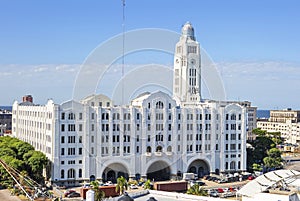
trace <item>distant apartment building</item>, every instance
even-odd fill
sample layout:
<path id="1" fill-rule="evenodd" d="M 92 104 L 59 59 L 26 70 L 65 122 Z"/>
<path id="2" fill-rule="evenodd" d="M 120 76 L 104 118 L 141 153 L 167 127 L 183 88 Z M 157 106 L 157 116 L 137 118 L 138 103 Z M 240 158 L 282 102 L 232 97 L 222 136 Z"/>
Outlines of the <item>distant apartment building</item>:
<path id="1" fill-rule="evenodd" d="M 1 131 L 4 133 L 11 133 L 12 125 L 12 112 L 7 110 L 0 109 L 0 121 Z"/>
<path id="2" fill-rule="evenodd" d="M 271 110 L 270 113 L 270 118 L 268 119 L 261 119 L 257 121 L 257 128 L 268 131 L 269 132 L 280 132 L 282 137 L 284 138 L 287 143 L 298 144 L 300 143 L 300 111 L 298 110 L 293 110 L 289 108 L 285 110 Z"/>
<path id="3" fill-rule="evenodd" d="M 183 25 L 181 39 L 176 45 L 174 61 L 173 97 L 163 92 L 144 93 L 131 100 L 128 105 L 114 105 L 112 100 L 104 95 L 92 95 L 78 102 L 73 100 L 60 104 L 56 104 L 50 99 L 44 106 L 26 102 L 13 104 L 13 136 L 31 144 L 37 149 L 45 153 L 51 162 L 51 182 L 63 185 L 77 185 L 81 182 L 97 179 L 105 181 L 115 181 L 120 175 L 129 178 L 147 178 L 157 180 L 163 180 L 174 178 L 181 173 L 191 172 L 200 176 L 212 173 L 246 172 L 246 147 L 247 131 L 249 124 L 251 108 L 249 102 L 243 102 L 203 100 L 200 95 L 201 64 L 200 59 L 200 47 L 194 36 L 194 30 L 190 23 Z"/>

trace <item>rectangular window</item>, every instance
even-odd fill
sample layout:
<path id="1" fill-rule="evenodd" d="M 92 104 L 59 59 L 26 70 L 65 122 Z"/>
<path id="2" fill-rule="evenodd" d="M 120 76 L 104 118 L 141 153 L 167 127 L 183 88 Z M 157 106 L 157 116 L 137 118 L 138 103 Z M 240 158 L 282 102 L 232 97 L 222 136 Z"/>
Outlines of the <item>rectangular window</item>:
<path id="1" fill-rule="evenodd" d="M 82 155 L 82 148 L 79 148 L 78 153 L 80 155 Z"/>
<path id="2" fill-rule="evenodd" d="M 82 124 L 79 124 L 79 131 L 82 131 Z"/>
<path id="3" fill-rule="evenodd" d="M 65 137 L 63 136 L 61 136 L 61 143 L 65 143 Z"/>
<path id="4" fill-rule="evenodd" d="M 94 136 L 91 136 L 91 142 L 94 143 Z"/>
<path id="5" fill-rule="evenodd" d="M 79 120 L 82 120 L 82 113 L 79 113 Z"/>
<path id="6" fill-rule="evenodd" d="M 61 119 L 64 120 L 65 118 L 65 113 L 63 113 L 65 112 L 61 113 Z"/>
<path id="7" fill-rule="evenodd" d="M 94 124 L 91 124 L 91 131 L 94 131 Z M 104 126 L 103 124 L 102 126 Z"/>
<path id="8" fill-rule="evenodd" d="M 139 146 L 137 146 L 136 149 L 136 153 L 139 153 Z"/>
<path id="9" fill-rule="evenodd" d="M 66 149 L 62 148 L 61 149 L 61 155 L 64 155 L 65 154 L 64 151 Z"/>
<path id="10" fill-rule="evenodd" d="M 61 127 L 61 131 L 64 132 L 65 130 L 65 124 L 62 124 Z"/>
<path id="11" fill-rule="evenodd" d="M 93 113 L 91 113 L 91 119 L 94 119 L 95 118 L 95 114 Z"/>
<path id="12" fill-rule="evenodd" d="M 151 126 L 152 125 L 148 124 L 148 131 L 151 131 Z"/>
<path id="13" fill-rule="evenodd" d="M 137 131 L 141 130 L 140 129 L 140 124 L 137 124 Z"/>
<path id="14" fill-rule="evenodd" d="M 128 124 L 127 127 L 128 131 L 130 131 L 130 124 Z"/>

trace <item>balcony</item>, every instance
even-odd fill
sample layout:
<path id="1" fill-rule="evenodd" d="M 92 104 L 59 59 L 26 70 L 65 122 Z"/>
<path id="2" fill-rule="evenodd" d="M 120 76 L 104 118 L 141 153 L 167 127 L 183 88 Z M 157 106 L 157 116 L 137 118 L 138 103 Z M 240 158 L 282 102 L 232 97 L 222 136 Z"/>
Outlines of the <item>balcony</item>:
<path id="1" fill-rule="evenodd" d="M 162 156 L 162 152 L 155 152 L 155 156 Z"/>
<path id="2" fill-rule="evenodd" d="M 151 152 L 146 152 L 145 155 L 149 157 L 152 155 Z"/>

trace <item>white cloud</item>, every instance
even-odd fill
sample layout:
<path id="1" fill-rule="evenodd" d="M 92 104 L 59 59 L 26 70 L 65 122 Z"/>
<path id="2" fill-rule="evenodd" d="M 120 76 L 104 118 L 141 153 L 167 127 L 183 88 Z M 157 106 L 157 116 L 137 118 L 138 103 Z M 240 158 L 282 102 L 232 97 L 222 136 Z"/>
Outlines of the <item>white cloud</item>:
<path id="1" fill-rule="evenodd" d="M 34 67 L 33 71 L 35 72 L 39 72 L 37 73 L 42 72 L 49 70 L 48 69 L 48 67 L 42 67 L 38 66 L 40 67 Z"/>

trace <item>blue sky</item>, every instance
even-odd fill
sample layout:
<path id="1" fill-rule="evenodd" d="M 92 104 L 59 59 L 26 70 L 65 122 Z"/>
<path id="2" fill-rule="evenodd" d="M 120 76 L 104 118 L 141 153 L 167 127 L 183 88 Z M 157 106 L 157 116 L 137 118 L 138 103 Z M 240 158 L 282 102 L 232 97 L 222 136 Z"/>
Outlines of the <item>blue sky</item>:
<path id="1" fill-rule="evenodd" d="M 155 0 L 147 1 L 127 0 L 125 11 L 126 20 L 125 25 L 126 31 L 145 28 L 160 28 L 178 32 L 183 24 L 187 21 L 191 21 L 195 29 L 197 39 L 216 64 L 222 77 L 227 94 L 227 98 L 233 100 L 248 100 L 261 109 L 280 109 L 288 107 L 300 109 L 299 104 L 300 93 L 295 93 L 300 87 L 300 23 L 299 1 L 209 1 L 177 1 L 167 0 L 163 1 Z M 98 1 L 94 0 L 88 1 L 67 0 L 63 1 L 54 0 L 50 1 L 0 1 L 0 84 L 5 87 L 5 95 L 1 96 L 0 105 L 11 105 L 15 99 L 20 100 L 21 96 L 29 93 L 33 95 L 37 103 L 43 103 L 49 98 L 53 98 L 55 102 L 61 103 L 72 98 L 72 87 L 80 66 L 91 52 L 100 44 L 112 37 L 122 32 L 122 0 Z M 126 59 L 127 65 L 145 62 L 154 62 L 171 65 L 170 55 L 159 56 L 149 53 L 153 59 L 144 60 L 139 56 Z"/>

